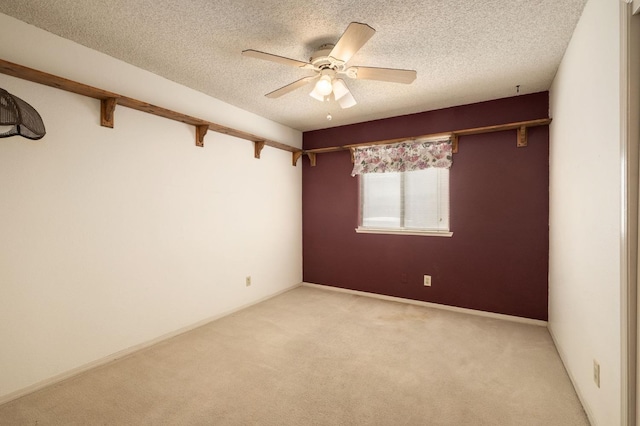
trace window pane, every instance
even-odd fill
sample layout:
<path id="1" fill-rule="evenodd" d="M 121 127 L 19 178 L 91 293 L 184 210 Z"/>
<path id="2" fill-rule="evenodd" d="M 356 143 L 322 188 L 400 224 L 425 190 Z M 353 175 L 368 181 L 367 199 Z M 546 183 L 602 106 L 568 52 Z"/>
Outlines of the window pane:
<path id="1" fill-rule="evenodd" d="M 396 228 L 400 227 L 401 207 L 401 173 L 371 173 L 361 175 L 361 181 L 362 219 L 362 226 L 368 227 L 387 228 Z"/>
<path id="2" fill-rule="evenodd" d="M 405 203 L 404 222 L 404 228 L 436 230 L 449 230 L 448 184 L 449 170 L 441 168 L 429 168 L 418 171 L 406 172 L 404 178 L 405 191 L 404 198 Z"/>
<path id="3" fill-rule="evenodd" d="M 361 197 L 362 227 L 400 229 L 430 231 L 449 231 L 449 169 L 430 168 L 424 170 L 400 173 L 374 173 L 361 175 Z"/>

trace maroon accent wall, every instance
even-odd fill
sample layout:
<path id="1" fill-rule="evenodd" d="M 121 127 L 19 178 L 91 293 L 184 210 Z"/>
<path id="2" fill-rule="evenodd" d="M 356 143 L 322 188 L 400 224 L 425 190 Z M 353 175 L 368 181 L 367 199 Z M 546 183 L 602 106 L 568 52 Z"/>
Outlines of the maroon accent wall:
<path id="1" fill-rule="evenodd" d="M 547 320 L 549 143 L 548 126 L 529 128 L 529 147 L 517 148 L 515 130 L 460 137 L 459 147 L 450 174 L 451 238 L 399 235 L 358 234 L 354 231 L 358 221 L 358 179 L 350 176 L 352 165 L 348 151 L 318 154 L 316 167 L 311 167 L 307 158 L 303 161 L 303 279 L 307 282 L 542 320 Z M 410 136 L 548 117 L 548 92 L 538 93 L 304 133 L 302 146 L 306 149 Z M 423 287 L 424 274 L 432 275 L 432 287 Z"/>

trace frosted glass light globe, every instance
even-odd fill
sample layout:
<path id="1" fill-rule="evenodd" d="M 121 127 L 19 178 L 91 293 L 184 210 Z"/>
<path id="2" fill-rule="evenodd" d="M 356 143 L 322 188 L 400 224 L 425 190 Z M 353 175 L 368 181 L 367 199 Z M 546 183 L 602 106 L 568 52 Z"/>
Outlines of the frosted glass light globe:
<path id="1" fill-rule="evenodd" d="M 333 90 L 331 78 L 330 76 L 325 75 L 320 78 L 320 80 L 316 83 L 315 88 L 316 92 L 323 96 L 328 96 L 332 91 Z"/>

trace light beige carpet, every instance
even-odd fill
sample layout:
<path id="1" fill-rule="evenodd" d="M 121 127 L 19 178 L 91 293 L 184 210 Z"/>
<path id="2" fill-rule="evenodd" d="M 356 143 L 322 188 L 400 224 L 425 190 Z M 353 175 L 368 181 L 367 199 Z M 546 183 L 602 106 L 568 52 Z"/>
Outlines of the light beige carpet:
<path id="1" fill-rule="evenodd" d="M 589 425 L 547 330 L 543 328 L 306 287 L 299 288 L 64 382 L 0 406 L 0 425 L 461 425 Z"/>

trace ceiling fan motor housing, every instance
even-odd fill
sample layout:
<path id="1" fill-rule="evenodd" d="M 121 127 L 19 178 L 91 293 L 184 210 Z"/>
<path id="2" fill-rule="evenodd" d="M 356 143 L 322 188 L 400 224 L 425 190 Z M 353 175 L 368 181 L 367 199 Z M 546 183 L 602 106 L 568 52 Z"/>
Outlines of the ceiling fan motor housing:
<path id="1" fill-rule="evenodd" d="M 345 63 L 344 62 L 329 56 L 334 46 L 333 44 L 324 44 L 317 50 L 311 55 L 310 62 L 316 70 L 320 71 L 330 69 L 336 72 L 341 72 L 344 68 Z"/>

